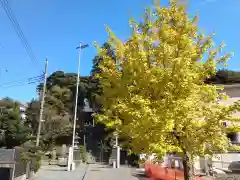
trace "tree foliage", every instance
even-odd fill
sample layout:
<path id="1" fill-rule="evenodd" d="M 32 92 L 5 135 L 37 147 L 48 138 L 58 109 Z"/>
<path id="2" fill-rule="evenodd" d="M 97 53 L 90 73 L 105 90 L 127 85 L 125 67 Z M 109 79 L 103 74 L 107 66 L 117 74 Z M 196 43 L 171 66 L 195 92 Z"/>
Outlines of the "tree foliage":
<path id="1" fill-rule="evenodd" d="M 40 108 L 40 102 L 38 100 L 32 99 L 28 104 L 28 106 L 25 113 L 26 113 L 26 119 L 25 124 L 31 128 L 31 132 L 34 136 L 35 135 L 37 134 L 39 118 Z"/>
<path id="2" fill-rule="evenodd" d="M 62 71 L 56 71 L 47 78 L 47 84 L 45 100 L 44 111 L 44 115 L 43 117 L 45 121 L 43 125 L 41 133 L 42 133 L 42 146 L 45 149 L 52 147 L 56 142 L 65 143 L 67 144 L 72 142 L 67 137 L 71 136 L 72 130 L 72 122 L 75 103 L 75 93 L 76 89 L 77 73 L 66 73 Z M 84 98 L 89 99 L 91 106 L 92 102 L 92 88 L 93 84 L 90 77 L 80 77 L 79 91 L 78 104 L 78 113 L 82 110 L 84 103 Z M 27 121 L 31 126 L 35 135 L 36 135 L 38 123 L 40 102 L 35 100 L 33 100 L 29 103 L 29 107 L 27 111 Z M 41 95 L 43 84 L 38 85 L 38 90 Z"/>
<path id="3" fill-rule="evenodd" d="M 93 75 L 97 73 L 100 73 L 101 72 L 101 68 L 99 67 L 103 59 L 103 56 L 99 55 L 98 55 L 94 57 L 93 62 L 93 66 L 91 72 L 92 76 Z M 103 44 L 101 48 L 105 49 L 107 55 L 111 57 L 113 60 L 114 62 L 116 58 L 114 50 L 112 46 L 107 42 Z"/>
<path id="4" fill-rule="evenodd" d="M 5 98 L 1 100 L 0 101 L 0 105 L 1 109 L 0 116 L 0 129 L 2 132 L 1 136 L 2 136 L 0 144 L 0 147 L 12 148 L 16 146 L 18 146 L 29 140 L 30 135 L 30 131 L 28 127 L 24 125 L 24 123 L 20 115 L 20 103 L 9 98 Z"/>
<path id="5" fill-rule="evenodd" d="M 217 71 L 216 75 L 211 77 L 206 80 L 206 83 L 223 84 L 233 84 L 240 83 L 240 72 L 232 71 L 226 69 L 222 69 Z"/>
<path id="6" fill-rule="evenodd" d="M 93 102 L 94 111 L 97 112 L 101 111 L 101 101 L 97 100 L 102 97 L 102 90 L 100 82 L 97 76 L 96 75 L 102 72 L 100 66 L 104 58 L 101 54 L 99 54 L 95 56 L 93 60 L 93 66 L 91 71 L 92 87 L 91 91 Z M 111 149 L 111 143 L 115 138 L 113 134 L 114 133 L 114 129 L 106 129 L 104 124 L 100 123 L 102 124 L 99 124 L 99 128 L 103 130 L 101 132 L 100 134 L 104 136 L 104 144 L 106 147 L 107 148 Z M 114 62 L 116 62 L 116 56 L 114 47 L 109 43 L 107 42 L 105 42 L 101 47 L 111 59 Z M 123 141 L 126 145 L 128 143 L 125 143 L 125 138 L 122 137 L 119 139 L 119 143 L 123 144 Z"/>
<path id="7" fill-rule="evenodd" d="M 91 93 L 92 91 L 92 96 L 96 112 L 97 111 L 98 111 L 101 105 L 97 99 L 101 96 L 102 92 L 102 89 L 100 85 L 99 80 L 95 75 L 102 72 L 101 71 L 100 64 L 101 64 L 103 60 L 103 56 L 102 56 L 99 54 L 95 56 L 93 60 L 93 64 L 91 72 L 92 86 Z M 116 57 L 114 47 L 113 47 L 107 42 L 100 47 L 105 50 L 107 55 L 111 57 L 111 58 L 114 62 L 116 61 Z"/>
<path id="8" fill-rule="evenodd" d="M 73 112 L 76 87 L 77 75 L 76 73 L 65 73 L 62 71 L 56 71 L 48 77 L 47 82 L 47 87 L 46 104 L 48 104 L 56 110 L 60 114 L 65 114 L 66 112 L 72 114 Z M 79 108 L 82 109 L 83 107 L 84 102 L 84 98 L 88 98 L 91 104 L 91 78 L 89 77 L 80 77 L 79 91 L 78 104 Z M 39 87 L 39 92 L 41 91 L 42 85 L 41 83 Z"/>
<path id="9" fill-rule="evenodd" d="M 176 1 L 171 1 L 170 7 L 157 7 L 153 9 L 147 9 L 142 22 L 138 23 L 131 19 L 132 34 L 128 41 L 123 42 L 116 37 L 111 30 L 107 27 L 107 31 L 109 34 L 109 42 L 115 49 L 117 62 L 115 61 L 107 54 L 105 49 L 98 47 L 99 52 L 103 59 L 100 65 L 101 71 L 95 75 L 100 81 L 103 94 L 100 98 L 100 102 L 103 106 L 102 111 L 95 115 L 96 119 L 111 128 L 115 128 L 122 135 L 127 136 L 131 139 L 130 144 L 132 151 L 139 153 L 150 153 L 154 152 L 163 155 L 168 152 L 183 152 L 184 162 L 188 162 L 190 158 L 200 155 L 210 154 L 214 151 L 225 151 L 229 145 L 229 141 L 226 136 L 226 130 L 222 122 L 227 119 L 231 121 L 232 113 L 240 109 L 239 102 L 227 107 L 217 103 L 217 99 L 228 98 L 224 95 L 218 93 L 219 87 L 211 84 L 206 84 L 205 80 L 215 75 L 217 71 L 217 66 L 221 65 L 225 65 L 231 54 L 221 55 L 221 51 L 224 45 L 222 44 L 218 47 L 213 46 L 212 35 L 206 36 L 201 33 L 197 25 L 198 15 L 191 19 L 182 6 L 177 6 Z M 185 164 L 185 175 L 189 173 L 189 164 Z M 187 180 L 190 177 L 184 176 Z"/>

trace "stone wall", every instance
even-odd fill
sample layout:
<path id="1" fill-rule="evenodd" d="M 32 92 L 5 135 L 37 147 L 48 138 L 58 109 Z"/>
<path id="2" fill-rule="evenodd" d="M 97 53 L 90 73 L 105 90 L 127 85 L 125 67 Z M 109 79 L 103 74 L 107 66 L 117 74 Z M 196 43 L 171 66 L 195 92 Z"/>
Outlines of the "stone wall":
<path id="1" fill-rule="evenodd" d="M 226 153 L 224 154 L 215 154 L 213 157 L 212 162 L 214 167 L 221 169 L 229 169 L 229 166 L 235 162 L 239 162 L 240 160 L 240 154 L 238 153 Z M 240 167 L 239 165 L 239 169 L 240 171 Z"/>

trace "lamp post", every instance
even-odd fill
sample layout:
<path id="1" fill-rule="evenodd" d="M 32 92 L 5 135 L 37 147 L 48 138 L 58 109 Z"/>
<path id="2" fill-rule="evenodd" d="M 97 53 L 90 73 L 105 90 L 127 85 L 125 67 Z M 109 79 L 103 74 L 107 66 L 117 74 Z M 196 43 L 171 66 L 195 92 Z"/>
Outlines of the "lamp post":
<path id="1" fill-rule="evenodd" d="M 72 141 L 72 145 L 69 149 L 69 153 L 68 168 L 69 172 L 70 170 L 74 170 L 74 167 L 75 165 L 73 161 L 73 156 L 75 141 L 76 125 L 77 115 L 78 99 L 78 94 L 80 78 L 80 70 L 81 54 L 81 50 L 88 47 L 90 45 L 86 44 L 83 44 L 81 41 L 79 45 L 76 49 L 78 49 L 78 61 L 77 78 L 76 88 L 75 105 L 74 113 L 73 130 Z"/>

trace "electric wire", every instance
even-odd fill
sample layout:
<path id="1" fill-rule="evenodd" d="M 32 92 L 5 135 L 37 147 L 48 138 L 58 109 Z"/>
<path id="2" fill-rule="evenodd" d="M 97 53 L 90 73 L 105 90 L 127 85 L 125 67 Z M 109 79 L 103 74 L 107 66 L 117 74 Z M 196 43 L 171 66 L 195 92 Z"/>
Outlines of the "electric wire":
<path id="1" fill-rule="evenodd" d="M 33 64 L 39 68 L 42 73 L 43 71 L 38 60 L 37 60 L 35 55 L 33 53 L 32 49 L 27 40 L 16 18 L 16 17 L 13 12 L 8 2 L 8 0 L 0 0 L 2 6 L 8 17 L 11 22 L 18 37 L 22 43 L 30 59 L 33 63 Z"/>
<path id="2" fill-rule="evenodd" d="M 1 83 L 0 82 L 0 87 L 2 85 L 6 85 L 14 83 L 22 82 L 35 80 L 39 79 L 43 79 L 43 75 L 38 76 L 32 77 L 20 79 L 18 80 L 12 81 Z"/>
<path id="3" fill-rule="evenodd" d="M 37 62 L 36 58 L 33 53 L 31 47 L 30 47 L 28 42 L 25 36 L 22 31 L 20 26 L 8 2 L 8 0 L 1 0 L 1 3 L 6 13 L 14 28 L 17 34 L 24 46 L 24 47 L 28 54 L 30 58 L 34 63 L 38 63 L 38 60 Z"/>
<path id="4" fill-rule="evenodd" d="M 24 86 L 32 84 L 38 83 L 41 81 L 40 80 L 36 81 L 30 82 L 18 84 L 9 86 L 5 86 L 1 87 L 0 85 L 0 89 L 6 89 L 15 87 Z"/>
<path id="5" fill-rule="evenodd" d="M 26 78 L 25 79 L 13 81 L 7 82 L 0 84 L 0 88 L 7 88 L 19 86 L 30 84 L 31 84 L 35 83 L 40 82 L 42 81 L 44 77 L 42 76 L 38 76 L 34 77 Z"/>

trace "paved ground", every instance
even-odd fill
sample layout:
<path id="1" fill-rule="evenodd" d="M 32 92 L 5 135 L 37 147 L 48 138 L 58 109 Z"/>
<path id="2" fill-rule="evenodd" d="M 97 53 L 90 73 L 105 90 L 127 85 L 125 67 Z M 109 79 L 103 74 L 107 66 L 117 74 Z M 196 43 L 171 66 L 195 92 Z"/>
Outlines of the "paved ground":
<path id="1" fill-rule="evenodd" d="M 75 171 L 69 171 L 71 172 L 66 171 L 66 167 L 50 166 L 45 166 L 41 168 L 35 176 L 35 177 L 30 180 L 71 180 L 82 180 L 84 176 L 87 169 L 87 165 L 81 165 L 77 167 Z"/>
<path id="2" fill-rule="evenodd" d="M 75 171 L 69 171 L 71 172 L 66 171 L 66 167 L 62 167 L 51 165 L 53 166 L 49 166 L 47 165 L 42 167 L 38 172 L 35 177 L 30 180 L 147 180 L 149 179 L 145 177 L 138 172 L 137 172 L 135 168 L 130 168 L 126 166 L 122 166 L 118 169 L 114 169 L 105 165 L 95 164 L 86 165 L 82 164 L 77 167 Z M 218 177 L 215 177 L 214 180 L 240 180 L 240 174 L 229 174 L 227 175 L 218 175 Z M 202 179 L 207 180 L 213 180 L 213 178 L 211 177 L 202 177 Z"/>
<path id="3" fill-rule="evenodd" d="M 93 164 L 87 165 L 82 164 L 77 167 L 75 171 L 69 171 L 71 172 L 66 171 L 66 167 L 60 167 L 52 165 L 53 166 L 43 166 L 38 172 L 35 177 L 30 180 L 70 180 L 68 179 L 75 180 L 146 180 L 148 179 L 144 177 L 139 175 L 134 168 L 131 168 L 122 166 L 118 169 L 114 169 L 105 165 L 95 164 Z"/>
<path id="4" fill-rule="evenodd" d="M 103 165 L 95 164 L 91 164 L 88 169 L 85 177 L 84 180 L 143 180 L 146 178 L 138 176 L 135 171 L 135 169 L 126 167 L 123 166 L 118 169 L 113 169 L 112 167 L 108 167 Z"/>

